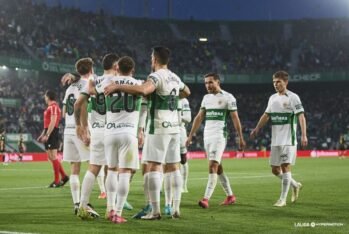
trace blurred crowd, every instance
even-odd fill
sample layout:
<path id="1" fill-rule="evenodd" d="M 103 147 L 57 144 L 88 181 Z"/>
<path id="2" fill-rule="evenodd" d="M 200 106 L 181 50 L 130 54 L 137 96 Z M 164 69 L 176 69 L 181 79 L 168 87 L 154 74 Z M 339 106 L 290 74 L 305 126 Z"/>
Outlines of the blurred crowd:
<path id="1" fill-rule="evenodd" d="M 129 55 L 136 59 L 138 70 L 149 71 L 149 49 L 156 44 L 161 44 L 169 47 L 173 52 L 171 68 L 179 73 L 199 73 L 207 69 L 224 73 L 244 73 L 270 71 L 281 69 L 298 69 L 299 72 L 329 69 L 343 69 L 349 65 L 348 24 L 348 19 L 308 20 L 285 21 L 284 23 L 270 21 L 266 22 L 225 22 L 227 30 L 225 37 L 220 29 L 220 23 L 191 21 L 171 21 L 148 19 L 137 19 L 117 17 L 107 15 L 102 11 L 97 14 L 85 13 L 75 9 L 68 9 L 60 7 L 47 7 L 46 5 L 34 4 L 29 0 L 16 0 L 12 1 L 0 0 L 1 7 L 0 14 L 0 49 L 2 53 L 34 57 L 38 59 L 72 62 L 81 57 L 91 57 L 98 64 L 105 53 L 113 51 L 121 55 Z M 199 42 L 198 37 L 206 37 L 208 42 Z"/>

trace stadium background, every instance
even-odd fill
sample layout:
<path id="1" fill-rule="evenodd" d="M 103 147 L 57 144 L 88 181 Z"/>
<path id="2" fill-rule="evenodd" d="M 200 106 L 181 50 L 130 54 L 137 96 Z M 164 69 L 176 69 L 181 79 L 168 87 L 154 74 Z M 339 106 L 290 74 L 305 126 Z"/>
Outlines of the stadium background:
<path id="1" fill-rule="evenodd" d="M 58 83 L 63 74 L 74 70 L 73 63 L 80 57 L 91 56 L 96 63 L 97 73 L 101 74 L 100 64 L 102 56 L 109 51 L 132 56 L 136 61 L 136 77 L 144 79 L 150 71 L 150 48 L 160 43 L 169 47 L 172 51 L 171 69 L 180 75 L 193 91 L 189 99 L 193 116 L 197 113 L 202 98 L 206 91 L 201 76 L 210 71 L 217 71 L 223 78 L 223 89 L 233 93 L 237 99 L 240 117 L 247 145 L 246 152 L 259 152 L 264 157 L 263 147 L 269 150 L 270 138 L 270 127 L 266 126 L 254 142 L 247 137 L 266 107 L 268 97 L 275 92 L 272 86 L 271 76 L 276 70 L 285 69 L 291 74 L 289 89 L 299 94 L 306 110 L 309 145 L 305 155 L 337 156 L 340 134 L 349 134 L 349 76 L 348 72 L 349 2 L 345 0 L 283 1 L 271 0 L 261 1 L 218 0 L 212 1 L 186 0 L 95 0 L 34 0 L 0 0 L 0 132 L 6 132 L 8 154 L 15 160 L 8 166 L 0 165 L 0 233 L 18 232 L 53 233 L 148 233 L 221 233 L 348 233 L 347 216 L 347 195 L 348 161 L 330 157 L 319 160 L 311 158 L 299 158 L 293 172 L 295 177 L 300 179 L 305 187 L 296 205 L 289 205 L 284 209 L 274 209 L 272 205 L 279 191 L 278 180 L 270 174 L 267 158 L 224 160 L 224 166 L 239 200 L 233 207 L 216 207 L 225 195 L 218 187 L 213 197 L 210 209 L 203 211 L 196 203 L 202 195 L 207 177 L 207 164 L 205 160 L 190 160 L 189 194 L 183 194 L 182 209 L 183 218 L 179 222 L 163 219 L 157 225 L 130 219 L 136 211 L 126 211 L 125 216 L 130 222 L 123 226 L 115 226 L 103 219 L 88 223 L 79 221 L 72 215 L 69 188 L 50 190 L 45 187 L 50 179 L 50 166 L 47 162 L 27 163 L 16 163 L 17 142 L 19 134 L 23 134 L 28 153 L 24 160 L 31 161 L 32 152 L 43 152 L 42 146 L 34 140 L 42 129 L 42 114 L 45 107 L 43 96 L 46 89 L 56 90 L 62 101 L 65 89 Z M 129 200 L 136 210 L 143 205 L 142 175 L 137 173 L 131 186 Z M 235 133 L 229 122 L 228 157 L 242 157 L 236 152 Z M 97 199 L 97 187 L 91 197 L 97 211 L 103 214 L 106 202 Z M 190 151 L 202 151 L 202 128 L 195 138 Z M 46 155 L 42 153 L 38 159 L 47 161 Z"/>
<path id="2" fill-rule="evenodd" d="M 53 88 L 59 95 L 59 100 L 63 99 L 64 89 L 58 82 L 63 73 L 74 71 L 73 63 L 80 57 L 92 57 L 96 63 L 97 73 L 101 74 L 100 64 L 103 54 L 113 51 L 120 55 L 131 55 L 136 61 L 136 77 L 144 79 L 150 71 L 149 59 L 150 47 L 159 44 L 167 46 L 173 51 L 170 68 L 181 76 L 190 87 L 193 93 L 189 98 L 193 116 L 197 113 L 205 89 L 202 80 L 202 75 L 211 71 L 219 72 L 223 79 L 223 88 L 231 92 L 236 96 L 244 134 L 246 138 L 266 106 L 268 96 L 274 92 L 271 82 L 272 73 L 281 69 L 289 71 L 291 78 L 289 88 L 301 96 L 306 112 L 308 122 L 309 150 L 334 150 L 338 148 L 340 134 L 349 134 L 349 95 L 347 89 L 349 82 L 348 66 L 349 62 L 348 52 L 349 22 L 348 18 L 340 18 L 345 1 L 337 1 L 326 5 L 326 1 L 319 1 L 315 4 L 303 4 L 299 1 L 292 9 L 302 9 L 279 15 L 280 3 L 268 0 L 269 4 L 251 11 L 251 20 L 260 17 L 258 21 L 226 21 L 207 20 L 216 14 L 216 18 L 225 17 L 216 13 L 226 5 L 234 9 L 232 14 L 225 15 L 226 19 L 231 19 L 233 14 L 238 20 L 249 5 L 241 2 L 235 4 L 218 1 L 212 11 L 207 11 L 209 0 L 188 16 L 188 7 L 192 8 L 197 4 L 189 1 L 133 1 L 116 1 L 108 9 L 108 1 L 7 1 L 1 0 L 2 8 L 0 18 L 0 91 L 1 131 L 6 130 L 8 152 L 17 151 L 18 132 L 25 134 L 25 141 L 28 151 L 41 152 L 43 147 L 34 140 L 42 130 L 42 113 L 45 107 L 42 96 L 46 89 Z M 270 131 L 267 126 L 256 141 L 248 140 L 247 150 L 269 149 L 270 141 Z M 190 150 L 202 150 L 202 135 L 199 131 Z M 228 150 L 236 150 L 234 134 L 230 134 Z M 330 19 L 306 19 L 302 17 L 319 17 L 321 13 L 325 16 L 338 17 Z M 271 16 L 282 19 L 287 16 L 293 20 L 270 20 Z M 209 14 L 197 14 L 204 8 Z M 134 13 L 138 12 L 138 17 L 125 17 Z M 230 132 L 234 132 L 232 128 L 232 124 L 228 124 Z M 133 13 L 128 10 L 135 5 Z M 95 13 L 85 12 L 94 9 Z M 188 18 L 183 21 L 176 18 Z"/>

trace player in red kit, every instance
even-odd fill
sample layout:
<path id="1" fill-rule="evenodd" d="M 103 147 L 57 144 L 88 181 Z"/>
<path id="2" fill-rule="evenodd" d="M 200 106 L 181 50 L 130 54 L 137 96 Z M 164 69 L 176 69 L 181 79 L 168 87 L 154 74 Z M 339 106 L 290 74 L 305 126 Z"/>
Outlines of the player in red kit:
<path id="1" fill-rule="evenodd" d="M 49 90 L 45 94 L 45 101 L 48 106 L 44 113 L 44 129 L 42 133 L 37 140 L 45 144 L 45 148 L 47 152 L 49 160 L 50 160 L 53 166 L 54 176 L 54 180 L 49 186 L 49 188 L 55 188 L 63 186 L 67 181 L 68 183 L 69 178 L 66 174 L 61 164 L 57 158 L 57 150 L 59 146 L 59 131 L 58 127 L 61 119 L 61 110 L 55 100 L 56 99 L 56 95 L 53 91 Z M 61 181 L 59 176 L 59 175 L 61 175 Z"/>

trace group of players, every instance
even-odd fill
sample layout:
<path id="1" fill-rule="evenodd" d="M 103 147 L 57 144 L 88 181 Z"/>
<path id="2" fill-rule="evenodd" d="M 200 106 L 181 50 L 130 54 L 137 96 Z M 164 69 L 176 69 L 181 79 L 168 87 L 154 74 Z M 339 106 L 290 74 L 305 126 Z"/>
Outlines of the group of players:
<path id="1" fill-rule="evenodd" d="M 63 186 L 69 179 L 75 213 L 82 219 L 92 219 L 99 216 L 89 203 L 94 182 L 103 165 L 107 165 L 108 169 L 105 184 L 107 196 L 107 205 L 106 218 L 114 223 L 123 223 L 127 221 L 121 216 L 128 194 L 132 176 L 139 167 L 139 156 L 138 148 L 143 146 L 142 155 L 142 170 L 144 181 L 144 193 L 147 202 L 145 207 L 133 217 L 148 220 L 161 219 L 160 202 L 160 192 L 164 181 L 165 206 L 164 213 L 175 219 L 180 218 L 180 205 L 182 192 L 187 190 L 180 171 L 179 162 L 187 169 L 186 150 L 201 124 L 205 119 L 204 140 L 205 151 L 209 162 L 209 176 L 204 196 L 198 203 L 203 208 L 208 208 L 210 199 L 219 180 L 226 194 L 222 205 L 233 205 L 236 200 L 228 178 L 224 173 L 221 160 L 227 141 L 226 120 L 230 115 L 239 140 L 239 148 L 245 148 L 245 142 L 237 109 L 237 102 L 233 95 L 221 89 L 219 74 L 209 73 L 203 77 L 208 94 L 203 97 L 200 110 L 193 121 L 190 133 L 186 138 L 185 124 L 191 121 L 189 104 L 186 97 L 190 95 L 190 90 L 177 75 L 168 69 L 170 53 L 168 48 L 159 46 L 152 49 L 151 58 L 152 72 L 144 82 L 133 78 L 135 64 L 132 58 L 126 56 L 120 58 L 114 54 L 107 54 L 103 59 L 104 75 L 95 76 L 93 69 L 93 61 L 89 58 L 82 58 L 75 64 L 79 77 L 67 74 L 64 78 L 70 85 L 66 91 L 64 99 L 63 115 L 65 119 L 63 160 L 71 163 L 71 175 L 67 176 L 58 162 L 56 162 L 57 177 L 51 187 Z M 306 126 L 303 108 L 299 96 L 287 89 L 288 74 L 281 70 L 273 75 L 273 83 L 277 93 L 270 97 L 267 109 L 250 135 L 254 138 L 270 118 L 272 125 L 272 142 L 270 162 L 272 172 L 282 180 L 282 189 L 280 198 L 274 205 L 280 207 L 286 205 L 286 199 L 289 188 L 293 188 L 292 202 L 296 200 L 302 185 L 291 177 L 291 165 L 295 163 L 297 142 L 296 138 L 297 118 L 300 122 L 302 137 L 302 146 L 307 145 Z M 44 97 L 50 109 L 50 115 L 46 117 L 45 129 L 39 139 L 46 144 L 51 161 L 55 161 L 55 149 L 56 145 L 55 138 L 61 112 L 55 107 L 54 96 L 49 90 Z M 82 161 L 89 161 L 89 166 L 80 188 L 80 166 Z"/>

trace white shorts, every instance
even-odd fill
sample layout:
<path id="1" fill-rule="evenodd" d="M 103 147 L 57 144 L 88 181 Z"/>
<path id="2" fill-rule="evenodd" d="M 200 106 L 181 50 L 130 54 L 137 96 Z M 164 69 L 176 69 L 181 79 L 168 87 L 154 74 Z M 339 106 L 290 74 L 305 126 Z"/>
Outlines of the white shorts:
<path id="1" fill-rule="evenodd" d="M 90 164 L 99 165 L 101 165 L 102 166 L 107 164 L 106 159 L 104 145 L 104 133 L 100 134 L 95 134 L 91 135 L 90 148 Z"/>
<path id="2" fill-rule="evenodd" d="M 79 162 L 88 161 L 90 156 L 89 147 L 85 145 L 84 144 L 76 135 L 64 135 L 63 159 L 63 161 L 74 162 Z"/>
<path id="3" fill-rule="evenodd" d="M 179 134 L 159 134 L 153 135 L 148 133 L 145 137 L 145 141 L 143 151 L 143 157 L 142 161 L 151 162 L 156 162 L 164 164 L 165 163 L 176 163 L 180 162 L 180 138 Z"/>
<path id="4" fill-rule="evenodd" d="M 113 168 L 115 167 L 122 168 L 139 169 L 138 150 L 138 140 L 135 136 L 128 134 L 117 134 L 113 135 L 109 135 L 105 136 L 104 141 L 105 153 L 108 167 Z"/>
<path id="5" fill-rule="evenodd" d="M 223 154 L 226 147 L 226 142 L 227 144 L 226 138 L 214 138 L 210 139 L 204 139 L 204 145 L 207 158 L 211 161 L 215 161 L 219 163 L 220 165 L 222 158 Z"/>
<path id="6" fill-rule="evenodd" d="M 187 139 L 187 132 L 185 128 L 186 127 L 181 127 L 180 130 L 180 154 L 186 154 L 187 152 L 187 148 L 185 144 Z"/>
<path id="7" fill-rule="evenodd" d="M 297 147 L 295 146 L 271 146 L 271 152 L 269 160 L 271 166 L 281 166 L 281 164 L 287 163 L 295 166 Z"/>

